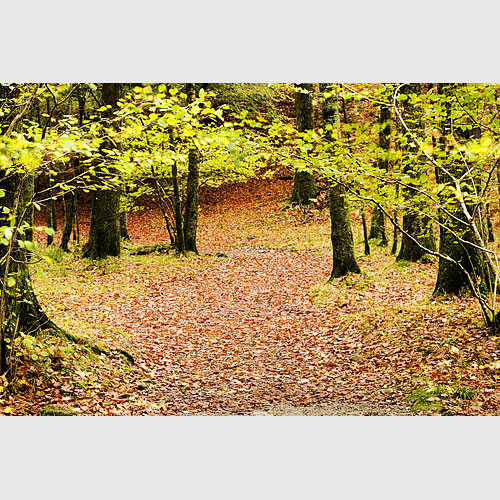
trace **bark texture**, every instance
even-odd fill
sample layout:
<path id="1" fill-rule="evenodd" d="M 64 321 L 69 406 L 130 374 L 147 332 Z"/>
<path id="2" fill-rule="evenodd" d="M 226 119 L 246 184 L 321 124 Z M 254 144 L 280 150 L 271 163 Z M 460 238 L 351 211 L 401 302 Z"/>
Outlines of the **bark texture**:
<path id="1" fill-rule="evenodd" d="M 75 197 L 73 193 L 69 197 L 69 206 L 65 210 L 65 215 L 63 224 L 63 228 L 60 247 L 64 252 L 69 252 L 69 242 L 73 227 L 73 221 L 75 210 Z M 66 207 L 66 197 L 63 197 L 63 203 Z"/>
<path id="2" fill-rule="evenodd" d="M 490 288 L 490 275 L 487 263 L 481 250 L 475 246 L 481 246 L 472 228 L 471 223 L 466 217 L 459 201 L 448 192 L 445 199 L 442 195 L 441 201 L 446 208 L 447 214 L 441 211 L 440 218 L 443 224 L 440 235 L 440 253 L 448 256 L 461 265 L 473 278 L 477 285 L 485 291 Z M 459 266 L 440 257 L 434 295 L 452 294 L 457 295 L 471 287 L 466 274 L 461 270 Z M 441 125 L 441 147 L 449 151 L 453 146 L 448 144 L 447 137 L 452 137 L 459 143 L 466 142 L 468 137 L 467 131 L 455 126 L 452 116 L 452 104 L 448 101 L 446 108 L 446 115 Z M 446 164 L 448 173 L 441 169 L 436 169 L 437 182 L 441 184 L 454 187 L 455 180 L 463 176 L 466 167 L 462 161 L 456 160 Z M 438 84 L 438 92 L 447 99 L 463 84 L 444 84 Z M 475 207 L 473 203 L 466 202 L 467 211 L 471 214 L 476 214 L 475 219 L 478 229 L 482 227 L 478 216 L 480 213 L 480 207 Z M 470 181 L 464 180 L 460 187 L 464 193 L 470 192 Z"/>
<path id="3" fill-rule="evenodd" d="M 314 114 L 312 98 L 312 94 L 314 90 L 314 84 L 303 83 L 297 85 L 297 89 L 295 97 L 296 111 L 296 128 L 298 132 L 302 132 L 314 129 Z M 313 174 L 305 171 L 296 171 L 294 177 L 291 199 L 292 203 L 297 204 L 301 206 L 310 204 L 312 199 L 316 197 L 317 191 L 315 178 Z"/>
<path id="4" fill-rule="evenodd" d="M 199 205 L 199 169 L 201 154 L 194 145 L 189 151 L 188 160 L 188 172 L 186 188 L 186 197 L 184 215 L 184 221 L 183 226 L 185 250 L 194 252 L 198 254 L 196 243 Z M 196 99 L 196 85 L 192 83 L 186 84 L 186 91 L 188 102 L 191 103 Z"/>
<path id="5" fill-rule="evenodd" d="M 409 130 L 409 133 L 402 124 L 401 129 L 403 136 L 401 147 L 403 154 L 403 172 L 411 177 L 418 178 L 426 166 L 419 159 L 419 147 L 412 135 L 422 137 L 424 130 L 423 116 L 421 108 L 410 101 L 412 95 L 421 95 L 423 91 L 422 83 L 412 83 L 402 86 L 401 95 L 406 95 L 407 99 L 403 101 L 402 110 L 402 118 Z M 421 200 L 416 190 L 408 186 L 402 186 L 402 194 L 407 205 L 402 222 L 403 230 L 419 242 L 422 246 L 431 250 L 436 250 L 436 245 L 431 222 L 422 212 L 425 208 L 425 202 Z M 426 253 L 414 240 L 403 233 L 400 250 L 396 260 L 419 261 Z M 405 161 L 405 156 L 411 159 L 411 161 Z"/>
<path id="6" fill-rule="evenodd" d="M 120 226 L 119 221 L 120 193 L 118 188 L 111 188 L 109 189 L 98 189 L 94 192 L 90 227 L 89 234 L 89 239 L 84 250 L 83 257 L 91 259 L 101 259 L 110 256 L 120 256 Z M 109 110 L 104 112 L 109 119 L 116 108 L 121 94 L 121 84 L 117 83 L 104 83 L 102 86 L 102 98 L 105 105 L 112 106 Z M 113 169 L 109 169 L 109 174 L 101 173 L 101 179 L 107 180 L 116 173 Z M 102 148 L 103 149 L 111 148 L 113 146 L 106 141 Z"/>
<path id="7" fill-rule="evenodd" d="M 10 356 L 11 352 L 6 345 L 22 332 L 33 335 L 43 328 L 57 328 L 42 309 L 33 290 L 28 266 L 30 253 L 18 244 L 18 240 L 32 241 L 33 231 L 29 229 L 23 232 L 17 229 L 25 222 L 32 228 L 33 222 L 33 209 L 27 205 L 33 200 L 34 192 L 34 176 L 29 173 L 8 173 L 4 169 L 0 173 L 0 187 L 5 193 L 0 204 L 10 210 L 9 215 L 0 210 L 0 226 L 10 226 L 13 232 L 8 245 L 0 245 L 0 373 L 9 376 L 12 365 Z M 10 132 L 20 131 L 22 123 L 22 116 L 28 112 L 30 105 L 29 101 L 24 108 L 0 121 L 0 133 L 10 135 Z M 12 104 L 9 100 L 9 93 L 5 87 L 0 86 L 0 102 L 2 106 L 8 107 Z M 12 225 L 8 215 L 14 216 L 14 224 Z M 16 95 L 16 87 L 12 90 Z"/>
<path id="8" fill-rule="evenodd" d="M 354 243 L 346 191 L 343 185 L 331 180 L 329 187 L 329 200 L 331 224 L 331 237 L 333 252 L 333 263 L 331 279 L 345 275 L 351 272 L 358 273 L 360 272 L 354 253 Z M 323 122 L 325 127 L 327 139 L 332 142 L 333 148 L 333 130 L 340 134 L 340 119 L 338 102 L 333 96 L 323 100 L 322 112 Z M 320 89 L 323 93 L 331 88 L 331 84 L 321 84 Z M 331 130 L 327 127 L 331 124 Z"/>
<path id="9" fill-rule="evenodd" d="M 26 240 L 31 240 L 29 233 L 24 235 L 15 232 L 8 246 L 0 245 L 0 276 L 1 282 L 0 321 L 2 326 L 0 362 L 0 373 L 6 373 L 11 365 L 9 358 L 9 351 L 6 347 L 6 340 L 13 340 L 20 332 L 33 335 L 42 328 L 55 327 L 41 307 L 33 290 L 28 266 L 29 260 L 29 253 L 18 245 L 17 239 Z M 5 190 L 6 195 L 2 200 L 2 204 L 10 208 L 13 214 L 17 214 L 16 221 L 16 228 L 24 221 L 31 225 L 30 215 L 26 210 L 26 204 L 32 200 L 34 184 L 33 175 L 17 174 L 9 177 L 2 176 L 0 183 L 0 188 Z M 0 217 L 0 226 L 11 224 L 3 213 Z"/>
<path id="10" fill-rule="evenodd" d="M 381 106 L 379 123 L 380 127 L 379 134 L 379 148 L 382 150 L 378 157 L 377 162 L 378 168 L 387 172 L 389 167 L 390 136 L 391 132 L 391 112 L 389 106 Z M 381 209 L 377 206 L 374 207 L 371 223 L 369 238 L 372 239 L 376 239 L 380 238 L 379 244 L 382 246 L 387 246 L 388 242 L 386 234 L 386 225 L 385 216 Z"/>

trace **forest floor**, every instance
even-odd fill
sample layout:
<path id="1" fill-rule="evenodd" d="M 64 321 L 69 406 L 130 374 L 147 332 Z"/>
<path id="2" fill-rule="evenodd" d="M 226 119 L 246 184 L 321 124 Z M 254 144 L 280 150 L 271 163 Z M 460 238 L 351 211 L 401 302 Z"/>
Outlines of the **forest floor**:
<path id="1" fill-rule="evenodd" d="M 486 335 L 477 304 L 470 297 L 435 299 L 431 296 L 437 264 L 396 263 L 387 249 L 372 244 L 372 255 L 363 257 L 359 215 L 353 212 L 358 261 L 363 272 L 327 283 L 332 264 L 327 211 L 294 209 L 286 204 L 291 181 L 254 181 L 224 189 L 205 189 L 202 200 L 198 236 L 200 256 L 176 257 L 169 254 L 132 255 L 132 250 L 140 245 L 166 242 L 168 238 L 160 214 L 151 206 L 131 213 L 128 221 L 131 238 L 121 257 L 92 262 L 50 248 L 45 251 L 55 262 L 34 264 L 32 274 L 37 295 L 52 319 L 67 331 L 106 349 L 106 353 L 89 352 L 83 344 L 72 344 L 52 334 L 21 344 L 19 368 L 14 383 L 0 394 L 0 415 L 38 415 L 48 407 L 90 415 L 500 415 L 500 363 L 499 338 Z M 88 230 L 89 213 L 83 213 L 79 224 L 83 240 Z M 134 357 L 133 364 L 119 352 L 122 348 Z"/>

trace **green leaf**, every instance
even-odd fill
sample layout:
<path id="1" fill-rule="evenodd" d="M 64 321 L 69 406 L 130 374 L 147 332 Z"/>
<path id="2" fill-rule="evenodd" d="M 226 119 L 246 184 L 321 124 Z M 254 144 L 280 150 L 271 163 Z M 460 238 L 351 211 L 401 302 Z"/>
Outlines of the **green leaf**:
<path id="1" fill-rule="evenodd" d="M 31 339 L 29 338 L 24 338 L 22 342 L 24 347 L 28 349 L 33 349 L 34 347 L 34 346 Z"/>

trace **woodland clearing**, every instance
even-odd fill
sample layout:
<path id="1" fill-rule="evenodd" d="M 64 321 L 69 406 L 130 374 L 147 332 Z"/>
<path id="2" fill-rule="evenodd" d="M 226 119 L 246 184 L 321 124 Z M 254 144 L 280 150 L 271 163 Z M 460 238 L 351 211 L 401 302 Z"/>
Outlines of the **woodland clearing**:
<path id="1" fill-rule="evenodd" d="M 19 364 L 14 392 L 5 392 L 0 401 L 0 415 L 34 415 L 62 411 L 79 415 L 495 415 L 499 413 L 499 338 L 487 335 L 477 303 L 469 297 L 433 299 L 431 295 L 436 273 L 436 264 L 396 262 L 387 249 L 373 245 L 371 256 L 362 256 L 361 218 L 353 211 L 356 248 L 362 273 L 327 283 L 331 270 L 330 222 L 326 211 L 288 207 L 290 181 L 252 180 L 242 184 L 203 191 L 199 227 L 199 256 L 175 257 L 170 254 L 131 255 L 136 246 L 167 241 L 161 215 L 153 206 L 129 213 L 129 232 L 132 239 L 121 257 L 92 262 L 52 251 L 53 264 L 34 263 L 31 276 L 39 299 L 55 322 L 70 333 L 102 347 L 104 352 L 89 352 L 83 344 L 74 344 L 55 336 L 41 335 L 37 344 L 22 351 L 25 358 L 52 345 L 54 356 Z M 89 214 L 81 214 L 80 228 L 83 240 L 88 230 Z M 119 353 L 122 349 L 133 355 L 134 363 Z"/>

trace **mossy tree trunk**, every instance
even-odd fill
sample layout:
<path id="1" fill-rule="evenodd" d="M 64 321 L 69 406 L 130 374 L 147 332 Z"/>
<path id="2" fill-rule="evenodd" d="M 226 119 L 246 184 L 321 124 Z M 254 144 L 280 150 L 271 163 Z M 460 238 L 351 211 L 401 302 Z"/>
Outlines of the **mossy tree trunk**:
<path id="1" fill-rule="evenodd" d="M 198 253 L 196 244 L 199 204 L 199 168 L 201 155 L 198 149 L 193 145 L 188 154 L 188 172 L 186 188 L 186 197 L 183 226 L 185 250 Z M 188 102 L 191 103 L 196 99 L 196 84 L 188 83 L 186 86 L 186 93 Z"/>
<path id="2" fill-rule="evenodd" d="M 436 250 L 436 244 L 430 219 L 423 214 L 426 206 L 416 190 L 406 184 L 402 189 L 402 194 L 407 207 L 404 214 L 402 223 L 404 231 L 397 260 L 418 261 L 426 254 L 425 250 L 414 241 L 415 239 L 425 248 Z M 425 167 L 422 161 L 418 145 L 412 135 L 423 137 L 424 129 L 422 107 L 412 101 L 412 95 L 421 96 L 423 93 L 423 85 L 419 83 L 404 84 L 401 90 L 401 95 L 406 97 L 402 105 L 402 118 L 409 131 L 402 124 L 401 129 L 403 136 L 401 143 L 403 158 L 402 172 L 417 180 Z"/>
<path id="3" fill-rule="evenodd" d="M 0 182 L 0 189 L 4 190 L 6 194 L 2 201 L 2 205 L 10 209 L 12 215 L 16 215 L 13 230 L 13 234 L 8 245 L 0 245 L 0 274 L 1 286 L 0 309 L 0 324 L 1 328 L 0 343 L 0 373 L 8 373 L 11 366 L 7 346 L 15 337 L 21 333 L 33 335 L 43 328 L 55 327 L 41 307 L 33 290 L 28 266 L 30 253 L 18 244 L 18 240 L 31 241 L 33 234 L 29 231 L 21 233 L 16 230 L 24 221 L 32 226 L 32 215 L 26 205 L 33 199 L 34 183 L 34 177 L 29 174 L 15 174 L 7 177 L 2 172 Z M 0 214 L 0 226 L 12 226 L 7 214 Z"/>
<path id="4" fill-rule="evenodd" d="M 98 189 L 94 191 L 89 236 L 83 255 L 84 258 L 95 259 L 101 259 L 110 256 L 119 256 L 121 240 L 119 219 L 120 199 L 120 189 L 115 187 L 104 189 Z M 103 103 L 111 107 L 103 113 L 109 119 L 117 108 L 117 102 L 120 97 L 122 85 L 118 83 L 102 83 L 102 95 Z M 112 168 L 108 168 L 108 173 L 101 172 L 100 178 L 106 182 L 116 175 L 116 170 Z M 100 150 L 111 149 L 112 145 L 105 141 Z"/>
<path id="5" fill-rule="evenodd" d="M 360 273 L 360 269 L 357 263 L 354 252 L 354 244 L 346 191 L 343 185 L 334 182 L 330 185 L 329 192 L 331 227 L 331 237 L 333 252 L 333 264 L 332 268 L 331 279 L 346 275 L 351 272 L 356 273 Z"/>
<path id="6" fill-rule="evenodd" d="M 333 252 L 333 264 L 331 278 L 332 279 L 345 275 L 351 272 L 358 273 L 360 272 L 354 253 L 354 244 L 347 195 L 346 191 L 343 185 L 332 179 L 329 183 L 329 201 L 331 224 L 331 237 Z M 334 133 L 340 134 L 340 124 L 339 105 L 337 100 L 333 97 L 329 97 L 323 100 L 322 111 L 323 122 L 326 133 L 327 140 L 331 141 L 331 146 L 334 147 L 333 138 Z M 320 88 L 322 93 L 327 92 L 333 88 L 331 84 L 321 83 Z"/>
<path id="7" fill-rule="evenodd" d="M 83 258 L 96 259 L 103 259 L 109 256 L 120 256 L 120 237 L 119 208 L 120 194 L 118 190 L 113 189 L 107 190 L 99 189 L 94 192 L 89 235 L 89 239 L 83 254 Z"/>
<path id="8" fill-rule="evenodd" d="M 389 167 L 390 138 L 391 130 L 391 112 L 389 106 L 381 106 L 380 111 L 379 126 L 380 124 L 379 137 L 379 148 L 381 149 L 377 161 L 379 169 L 387 172 Z M 380 239 L 379 245 L 383 246 L 387 246 L 388 242 L 386 234 L 386 225 L 385 216 L 382 210 L 378 206 L 374 206 L 369 235 L 369 239 Z"/>
<path id="9" fill-rule="evenodd" d="M 460 269 L 460 265 L 472 277 L 476 285 L 486 291 L 490 286 L 490 271 L 483 253 L 480 249 L 482 245 L 465 214 L 460 202 L 449 190 L 443 190 L 446 194 L 441 196 L 441 201 L 447 212 L 441 211 L 440 216 L 442 223 L 439 253 L 452 258 L 459 266 L 443 258 L 439 259 L 438 273 L 434 291 L 434 295 L 452 294 L 457 295 L 470 288 L 470 283 L 466 273 Z M 453 94 L 462 84 L 444 84 L 438 84 L 438 92 L 447 99 L 445 118 L 442 123 L 441 145 L 446 155 L 453 147 L 447 138 L 453 137 L 456 142 L 463 143 L 468 139 L 467 131 L 454 125 L 453 113 L 454 109 L 449 100 Z M 466 169 L 471 168 L 458 158 L 446 163 L 447 171 L 440 169 L 436 169 L 437 183 L 455 188 L 455 180 L 466 176 Z M 466 198 L 470 200 L 474 198 L 474 194 L 471 190 L 471 180 L 466 178 L 459 185 Z M 466 207 L 469 214 L 475 214 L 475 222 L 482 230 L 479 218 L 480 207 L 475 207 L 473 202 L 467 202 Z"/>
<path id="10" fill-rule="evenodd" d="M 28 266 L 30 254 L 25 245 L 20 245 L 18 241 L 32 241 L 33 207 L 29 205 L 34 195 L 34 174 L 18 172 L 14 173 L 0 170 L 0 189 L 6 193 L 0 201 L 0 205 L 8 209 L 8 214 L 0 209 L 0 226 L 10 227 L 11 234 L 7 245 L 0 243 L 0 373 L 10 377 L 12 365 L 9 355 L 11 351 L 6 347 L 21 332 L 33 335 L 43 328 L 57 328 L 49 319 L 41 307 L 33 290 Z M 17 96 L 17 88 L 8 90 L 0 85 L 0 106 L 7 108 L 16 108 L 16 113 L 0 119 L 0 133 L 8 136 L 13 132 L 21 132 L 22 118 L 28 113 L 38 86 L 34 86 L 31 96 L 19 110 L 9 98 Z M 22 230 L 17 229 L 26 222 L 30 229 Z"/>
<path id="11" fill-rule="evenodd" d="M 313 100 L 314 84 L 306 83 L 298 84 L 295 96 L 296 112 L 296 128 L 298 132 L 302 132 L 314 129 L 314 119 Z M 294 177 L 291 199 L 292 203 L 302 206 L 307 205 L 311 203 L 311 199 L 315 198 L 317 193 L 315 177 L 312 173 L 305 171 L 296 171 Z"/>

